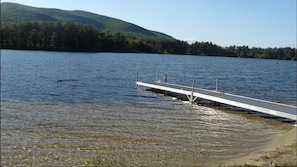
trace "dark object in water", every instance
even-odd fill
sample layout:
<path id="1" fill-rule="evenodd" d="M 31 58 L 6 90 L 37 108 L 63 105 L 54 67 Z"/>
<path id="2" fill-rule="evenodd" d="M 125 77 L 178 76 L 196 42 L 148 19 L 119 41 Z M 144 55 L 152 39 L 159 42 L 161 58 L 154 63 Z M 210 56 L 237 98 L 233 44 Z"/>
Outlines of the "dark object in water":
<path id="1" fill-rule="evenodd" d="M 57 80 L 57 83 L 62 82 L 74 82 L 79 80 L 75 79 L 66 79 L 64 80 Z"/>

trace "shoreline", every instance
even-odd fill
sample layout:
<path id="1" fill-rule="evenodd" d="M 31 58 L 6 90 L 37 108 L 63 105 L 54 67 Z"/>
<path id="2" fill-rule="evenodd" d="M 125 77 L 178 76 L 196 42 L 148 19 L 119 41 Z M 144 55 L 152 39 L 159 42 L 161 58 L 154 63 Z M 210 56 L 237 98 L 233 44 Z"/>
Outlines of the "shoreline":
<path id="1" fill-rule="evenodd" d="M 296 142 L 297 142 L 296 137 L 297 136 L 296 132 L 297 126 L 292 126 L 292 128 L 288 130 L 284 133 L 276 136 L 274 139 L 264 146 L 264 148 L 257 151 L 248 153 L 247 155 L 243 157 L 239 157 L 228 160 L 224 163 L 228 166 L 248 165 L 259 166 L 272 166 L 277 164 L 279 165 L 286 164 L 284 165 L 292 164 L 292 166 L 297 166 L 296 151 L 297 151 Z"/>

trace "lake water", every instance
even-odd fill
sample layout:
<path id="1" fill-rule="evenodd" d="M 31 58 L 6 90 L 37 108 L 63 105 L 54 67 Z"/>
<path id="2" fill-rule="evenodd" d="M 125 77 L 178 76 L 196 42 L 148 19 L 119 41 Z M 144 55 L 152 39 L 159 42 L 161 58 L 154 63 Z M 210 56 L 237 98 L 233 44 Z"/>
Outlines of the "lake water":
<path id="1" fill-rule="evenodd" d="M 196 86 L 201 88 L 215 89 L 216 78 L 220 78 L 219 90 L 230 93 L 288 104 L 296 105 L 296 61 L 269 60 L 215 57 L 140 54 L 100 53 L 77 53 L 30 51 L 1 50 L 1 162 L 3 166 L 12 166 L 27 165 L 80 166 L 96 157 L 120 161 L 129 166 L 154 166 L 158 165 L 171 166 L 202 166 L 217 165 L 231 158 L 244 156 L 249 152 L 258 150 L 270 141 L 274 136 L 282 133 L 292 125 L 221 108 L 187 104 L 176 100 L 140 89 L 135 89 L 136 74 L 138 71 L 140 80 L 149 81 L 162 80 L 164 72 L 168 77 L 168 82 L 191 86 L 193 78 L 196 78 Z M 61 79 L 65 82 L 56 82 Z"/>

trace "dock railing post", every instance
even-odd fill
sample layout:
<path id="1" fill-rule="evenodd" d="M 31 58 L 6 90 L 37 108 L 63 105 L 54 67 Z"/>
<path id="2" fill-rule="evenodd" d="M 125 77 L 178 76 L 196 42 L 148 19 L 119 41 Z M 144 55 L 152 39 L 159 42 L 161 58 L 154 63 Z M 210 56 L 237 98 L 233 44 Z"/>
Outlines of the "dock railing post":
<path id="1" fill-rule="evenodd" d="M 156 79 L 155 81 L 157 84 L 158 80 L 158 69 L 156 72 Z"/>
<path id="2" fill-rule="evenodd" d="M 168 82 L 167 81 L 167 76 L 164 72 L 164 83 Z"/>
<path id="3" fill-rule="evenodd" d="M 217 78 L 216 81 L 216 90 L 218 93 L 219 80 L 219 78 Z"/>

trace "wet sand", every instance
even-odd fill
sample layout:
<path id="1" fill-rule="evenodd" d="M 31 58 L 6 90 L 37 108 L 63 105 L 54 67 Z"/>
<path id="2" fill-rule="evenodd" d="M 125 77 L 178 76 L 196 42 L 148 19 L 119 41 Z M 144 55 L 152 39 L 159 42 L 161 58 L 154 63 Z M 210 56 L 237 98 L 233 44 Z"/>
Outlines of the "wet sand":
<path id="1" fill-rule="evenodd" d="M 263 149 L 256 152 L 254 152 L 248 153 L 248 155 L 244 157 L 236 158 L 230 160 L 225 164 L 228 166 L 246 165 L 246 164 L 250 165 L 259 166 L 297 166 L 297 158 L 296 135 L 297 137 L 296 131 L 297 127 L 292 125 L 292 129 L 288 130 L 289 131 L 285 133 L 277 136 L 274 140 L 266 145 Z"/>

